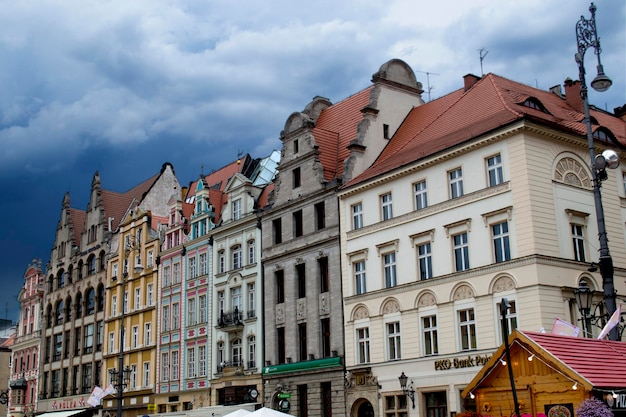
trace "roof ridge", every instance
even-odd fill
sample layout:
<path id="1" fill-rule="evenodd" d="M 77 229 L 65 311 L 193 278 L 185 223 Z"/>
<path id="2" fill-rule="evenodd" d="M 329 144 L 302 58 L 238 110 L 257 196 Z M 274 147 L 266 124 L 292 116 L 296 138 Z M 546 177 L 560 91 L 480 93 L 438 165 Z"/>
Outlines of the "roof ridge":
<path id="1" fill-rule="evenodd" d="M 523 114 L 515 110 L 508 105 L 500 89 L 500 86 L 496 83 L 495 78 L 506 79 L 492 73 L 488 73 L 484 78 L 488 78 L 496 93 L 499 98 L 501 103 L 505 109 L 509 111 L 518 117 L 523 117 Z"/>

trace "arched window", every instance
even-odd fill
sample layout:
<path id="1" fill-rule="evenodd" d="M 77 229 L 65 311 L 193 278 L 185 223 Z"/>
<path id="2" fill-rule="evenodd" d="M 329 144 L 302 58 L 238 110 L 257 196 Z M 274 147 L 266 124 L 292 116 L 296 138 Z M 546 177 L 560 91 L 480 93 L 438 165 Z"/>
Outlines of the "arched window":
<path id="1" fill-rule="evenodd" d="M 48 280 L 48 292 L 52 292 L 53 290 L 54 277 L 55 276 L 51 275 Z"/>
<path id="2" fill-rule="evenodd" d="M 52 327 L 53 319 L 53 309 L 51 304 L 48 304 L 46 311 L 46 326 L 47 328 L 51 328 Z"/>
<path id="3" fill-rule="evenodd" d="M 83 275 L 84 267 L 83 260 L 81 259 L 78 264 L 78 273 L 77 280 L 81 280 L 83 279 Z"/>
<path id="4" fill-rule="evenodd" d="M 96 299 L 97 309 L 98 313 L 104 311 L 104 305 L 105 291 L 104 287 L 101 283 L 98 287 L 98 291 Z"/>
<path id="5" fill-rule="evenodd" d="M 237 338 L 232 341 L 232 366 L 241 366 L 243 365 L 242 358 L 242 346 L 241 339 Z"/>
<path id="6" fill-rule="evenodd" d="M 65 284 L 65 272 L 64 270 L 60 270 L 57 275 L 57 289 L 63 288 Z"/>
<path id="7" fill-rule="evenodd" d="M 68 296 L 65 302 L 64 317 L 65 315 L 65 322 L 68 322 L 72 320 L 72 300 L 71 296 Z"/>
<path id="8" fill-rule="evenodd" d="M 103 251 L 101 251 L 99 255 L 98 262 L 98 271 L 105 271 L 105 265 L 106 261 L 105 252 Z"/>
<path id="9" fill-rule="evenodd" d="M 55 325 L 59 325 L 63 323 L 64 304 L 65 303 L 61 300 L 57 302 L 55 310 Z"/>
<path id="10" fill-rule="evenodd" d="M 68 284 L 71 284 L 73 279 L 73 265 L 71 265 L 68 267 L 67 278 Z"/>
<path id="11" fill-rule="evenodd" d="M 241 245 L 236 245 L 231 248 L 232 257 L 232 269 L 238 269 L 242 267 L 242 252 Z"/>
<path id="12" fill-rule="evenodd" d="M 85 300 L 86 298 L 86 315 L 90 315 L 94 314 L 95 310 L 95 292 L 93 288 L 89 288 L 86 293 Z"/>
<path id="13" fill-rule="evenodd" d="M 82 316 L 83 311 L 82 306 L 82 295 L 79 291 L 76 296 L 76 302 L 75 300 L 76 310 L 76 318 L 81 318 Z"/>
<path id="14" fill-rule="evenodd" d="M 89 256 L 88 261 L 88 275 L 92 275 L 96 273 L 96 256 L 93 254 Z"/>

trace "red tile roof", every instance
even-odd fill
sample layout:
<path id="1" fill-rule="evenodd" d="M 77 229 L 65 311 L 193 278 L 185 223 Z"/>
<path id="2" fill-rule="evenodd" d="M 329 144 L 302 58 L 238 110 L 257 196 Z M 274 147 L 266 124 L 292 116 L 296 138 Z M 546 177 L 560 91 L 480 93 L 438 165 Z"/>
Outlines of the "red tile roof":
<path id="1" fill-rule="evenodd" d="M 596 388 L 609 388 L 626 387 L 626 343 L 622 342 L 566 336 L 523 331 L 520 333 L 539 346 L 561 362 L 586 379 Z"/>
<path id="2" fill-rule="evenodd" d="M 359 122 L 364 118 L 361 110 L 369 104 L 371 90 L 374 86 L 371 86 L 323 110 L 320 115 L 313 130 L 315 141 L 319 148 L 319 159 L 323 166 L 325 180 L 330 181 L 340 177 L 343 172 L 343 162 L 349 155 L 348 145 L 357 135 L 357 129 Z"/>
<path id="3" fill-rule="evenodd" d="M 269 201 L 269 197 L 270 195 L 273 191 L 275 187 L 274 183 L 270 183 L 265 187 L 264 188 L 258 198 L 257 204 L 257 208 L 260 210 L 264 208 L 268 205 Z"/>
<path id="4" fill-rule="evenodd" d="M 586 133 L 586 127 L 583 121 L 583 113 L 568 104 L 565 99 L 552 92 L 540 90 L 493 74 L 487 74 L 467 90 L 459 89 L 445 96 L 415 108 L 408 114 L 405 120 L 373 165 L 346 185 L 350 186 L 396 169 L 436 153 L 517 121 L 526 120 L 584 137 Z M 615 116 L 592 108 L 591 115 L 600 125 L 609 129 L 615 136 L 621 146 L 626 146 L 626 122 Z M 537 100 L 544 106 L 548 113 L 522 105 L 530 97 Z M 594 131 L 599 125 L 593 125 Z"/>

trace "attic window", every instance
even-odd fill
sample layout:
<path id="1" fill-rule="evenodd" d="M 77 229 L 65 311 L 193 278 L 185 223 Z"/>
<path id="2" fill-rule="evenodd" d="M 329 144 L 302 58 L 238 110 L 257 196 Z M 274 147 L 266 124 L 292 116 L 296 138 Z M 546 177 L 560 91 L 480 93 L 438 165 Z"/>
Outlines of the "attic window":
<path id="1" fill-rule="evenodd" d="M 537 110 L 547 114 L 549 114 L 549 112 L 548 112 L 540 101 L 534 97 L 528 97 L 522 104 L 523 106 Z"/>
<path id="2" fill-rule="evenodd" d="M 616 140 L 614 136 L 611 131 L 603 127 L 599 127 L 594 131 L 592 135 L 594 139 L 596 139 L 606 141 L 614 141 Z"/>
<path id="3" fill-rule="evenodd" d="M 389 139 L 389 125 L 387 124 L 383 124 L 383 135 L 384 139 Z"/>

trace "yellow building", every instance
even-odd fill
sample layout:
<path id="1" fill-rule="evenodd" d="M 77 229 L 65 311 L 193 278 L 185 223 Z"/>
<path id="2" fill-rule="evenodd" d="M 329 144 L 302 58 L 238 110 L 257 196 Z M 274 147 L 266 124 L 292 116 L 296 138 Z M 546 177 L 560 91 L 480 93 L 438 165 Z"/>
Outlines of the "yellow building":
<path id="1" fill-rule="evenodd" d="M 107 313 L 105 322 L 106 350 L 104 357 L 104 370 L 109 383 L 117 389 L 121 381 L 123 388 L 122 409 L 132 415 L 141 415 L 151 413 L 154 400 L 154 392 L 156 369 L 156 327 L 157 313 L 156 308 L 159 238 L 154 226 L 156 222 L 150 211 L 145 211 L 137 208 L 130 211 L 120 225 L 118 234 L 113 238 L 107 280 L 106 299 Z M 108 396 L 103 405 L 105 410 L 114 416 L 118 401 Z M 120 368 L 123 372 L 120 380 Z"/>

